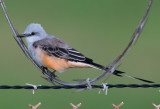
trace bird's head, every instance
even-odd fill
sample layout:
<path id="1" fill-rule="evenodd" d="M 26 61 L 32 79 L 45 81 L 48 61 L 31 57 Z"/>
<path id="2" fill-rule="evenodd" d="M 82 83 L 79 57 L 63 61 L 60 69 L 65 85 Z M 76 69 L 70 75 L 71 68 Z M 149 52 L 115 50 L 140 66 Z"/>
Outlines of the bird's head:
<path id="1" fill-rule="evenodd" d="M 39 40 L 40 40 L 46 37 L 47 34 L 41 25 L 39 24 L 31 23 L 33 24 L 29 24 L 23 34 L 18 35 L 17 37 L 25 38 L 28 44 L 29 43 Z"/>

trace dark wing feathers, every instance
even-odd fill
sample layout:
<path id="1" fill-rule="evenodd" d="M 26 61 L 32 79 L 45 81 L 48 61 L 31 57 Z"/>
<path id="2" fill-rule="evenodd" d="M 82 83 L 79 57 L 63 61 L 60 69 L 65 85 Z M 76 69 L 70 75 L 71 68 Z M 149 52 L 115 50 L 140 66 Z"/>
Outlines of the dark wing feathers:
<path id="1" fill-rule="evenodd" d="M 92 63 L 93 61 L 91 59 L 87 58 L 82 54 L 78 51 L 68 46 L 66 43 L 59 39 L 55 38 L 45 38 L 45 39 L 37 41 L 33 43 L 33 47 L 35 47 L 35 48 L 39 47 L 45 51 L 48 55 L 53 56 L 60 58 L 66 59 L 70 61 L 81 62 L 88 63 Z"/>
<path id="2" fill-rule="evenodd" d="M 42 45 L 39 46 L 39 47 L 44 50 L 47 54 L 51 56 L 51 55 L 59 58 L 63 58 L 71 61 L 80 62 L 85 62 L 86 59 L 89 59 L 87 58 L 82 54 L 76 50 L 72 48 L 65 49 L 67 48 L 54 47 L 47 45 L 48 46 Z"/>
<path id="3" fill-rule="evenodd" d="M 44 51 L 49 55 L 50 55 L 60 58 L 67 58 L 68 56 L 68 51 L 62 48 L 57 47 L 53 47 L 49 46 L 47 47 L 49 48 Z M 43 49 L 43 48 L 42 47 L 42 49 Z"/>
<path id="4" fill-rule="evenodd" d="M 69 52 L 68 56 L 69 54 L 69 60 L 73 61 L 77 61 L 84 62 L 86 59 L 86 57 L 82 54 L 76 50 L 72 48 L 70 49 L 68 49 L 68 54 Z"/>

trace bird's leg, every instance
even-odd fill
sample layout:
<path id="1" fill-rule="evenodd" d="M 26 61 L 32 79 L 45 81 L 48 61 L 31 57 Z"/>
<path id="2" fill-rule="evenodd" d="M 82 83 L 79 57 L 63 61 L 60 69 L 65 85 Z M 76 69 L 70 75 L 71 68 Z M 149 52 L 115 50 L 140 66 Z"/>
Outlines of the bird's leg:
<path id="1" fill-rule="evenodd" d="M 47 74 L 48 72 L 48 76 L 47 80 L 51 83 L 55 85 L 53 81 L 53 78 L 57 77 L 55 74 L 56 70 L 55 70 L 52 72 L 51 73 L 48 69 Z"/>
<path id="2" fill-rule="evenodd" d="M 47 67 L 41 66 L 41 67 L 43 71 L 43 73 L 44 73 L 48 74 L 46 75 L 49 76 L 50 79 L 54 77 L 58 77 L 55 75 L 56 70 L 52 71 L 54 72 L 49 71 Z"/>
<path id="3" fill-rule="evenodd" d="M 48 69 L 47 67 L 41 66 L 42 69 L 42 73 L 49 78 L 50 77 L 50 73 L 51 73 Z"/>
<path id="4" fill-rule="evenodd" d="M 41 66 L 42 70 L 43 70 L 43 74 L 47 76 L 47 78 L 43 77 L 42 78 L 48 81 L 54 85 L 55 85 L 53 81 L 53 78 L 57 77 L 55 74 L 56 70 L 52 71 L 54 72 L 49 71 L 47 67 Z"/>
<path id="5" fill-rule="evenodd" d="M 47 69 L 47 73 L 52 82 L 53 79 L 51 79 L 57 77 L 55 74 L 56 70 L 55 70 L 52 72 L 48 70 L 48 67 Z"/>
<path id="6" fill-rule="evenodd" d="M 48 68 L 43 66 L 41 66 L 41 67 L 43 71 L 44 74 L 47 70 L 48 72 Z"/>
<path id="7" fill-rule="evenodd" d="M 58 76 L 56 75 L 55 74 L 56 70 L 52 71 L 54 72 L 50 72 L 51 79 L 53 76 L 54 78 Z"/>

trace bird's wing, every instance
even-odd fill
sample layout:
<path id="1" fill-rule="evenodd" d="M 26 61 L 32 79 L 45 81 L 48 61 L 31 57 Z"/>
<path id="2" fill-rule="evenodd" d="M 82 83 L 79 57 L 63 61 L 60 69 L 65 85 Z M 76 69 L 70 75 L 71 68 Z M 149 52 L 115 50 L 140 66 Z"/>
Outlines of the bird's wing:
<path id="1" fill-rule="evenodd" d="M 58 57 L 56 58 L 61 58 L 66 59 L 70 61 L 81 62 L 85 62 L 87 58 L 87 61 L 89 60 L 92 61 L 91 59 L 85 57 L 84 55 L 79 52 L 68 45 L 63 41 L 57 38 L 45 38 L 45 39 L 34 42 L 33 46 L 36 47 L 38 47 L 44 50 L 48 55 Z"/>

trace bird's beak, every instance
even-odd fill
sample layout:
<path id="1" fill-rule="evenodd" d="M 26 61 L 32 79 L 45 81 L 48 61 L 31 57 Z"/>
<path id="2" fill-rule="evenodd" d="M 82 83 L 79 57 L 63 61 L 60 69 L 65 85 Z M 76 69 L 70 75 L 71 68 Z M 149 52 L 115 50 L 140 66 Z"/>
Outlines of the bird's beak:
<path id="1" fill-rule="evenodd" d="M 31 36 L 31 34 L 19 34 L 21 35 L 17 35 L 17 37 L 23 38 Z"/>

